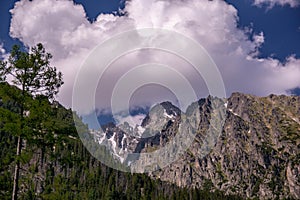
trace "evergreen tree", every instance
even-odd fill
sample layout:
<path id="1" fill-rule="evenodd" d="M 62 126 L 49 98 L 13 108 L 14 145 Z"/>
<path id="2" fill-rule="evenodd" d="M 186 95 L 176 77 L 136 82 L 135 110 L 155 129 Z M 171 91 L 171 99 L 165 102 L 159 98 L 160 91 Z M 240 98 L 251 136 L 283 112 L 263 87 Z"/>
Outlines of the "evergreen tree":
<path id="1" fill-rule="evenodd" d="M 17 200 L 20 163 L 20 158 L 22 151 L 23 138 L 28 137 L 29 128 L 25 122 L 25 117 L 29 115 L 28 111 L 30 106 L 31 97 L 44 96 L 53 101 L 55 95 L 58 93 L 59 89 L 63 83 L 62 78 L 62 74 L 56 70 L 56 68 L 50 65 L 51 54 L 47 53 L 42 44 L 37 44 L 36 46 L 31 48 L 28 52 L 21 50 L 20 46 L 14 45 L 7 61 L 0 61 L 0 81 L 5 81 L 8 76 L 13 84 L 20 88 L 20 94 L 15 97 L 17 103 L 19 104 L 20 110 L 19 109 L 20 122 L 15 125 L 17 140 L 16 161 L 14 174 L 13 187 L 12 199 Z"/>

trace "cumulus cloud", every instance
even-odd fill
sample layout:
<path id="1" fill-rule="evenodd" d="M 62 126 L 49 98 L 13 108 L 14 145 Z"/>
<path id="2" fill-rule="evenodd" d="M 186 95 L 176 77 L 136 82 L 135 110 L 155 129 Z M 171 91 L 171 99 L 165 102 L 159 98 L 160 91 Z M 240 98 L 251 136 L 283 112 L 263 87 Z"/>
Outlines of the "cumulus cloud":
<path id="1" fill-rule="evenodd" d="M 272 7 L 276 5 L 284 6 L 285 5 L 289 5 L 291 7 L 296 7 L 300 5 L 300 4 L 299 0 L 254 0 L 254 5 L 260 6 L 264 5 L 268 5 L 268 6 Z"/>
<path id="2" fill-rule="evenodd" d="M 99 15 L 96 21 L 91 24 L 87 19 L 83 6 L 79 4 L 77 5 L 68 0 L 49 0 L 31 1 L 23 0 L 16 3 L 14 8 L 10 11 L 12 15 L 10 30 L 10 34 L 12 37 L 20 39 L 26 46 L 33 46 L 38 43 L 43 43 L 47 51 L 49 51 L 53 56 L 52 64 L 56 66 L 64 75 L 65 84 L 61 90 L 59 99 L 65 106 L 71 106 L 72 89 L 77 70 L 78 70 L 82 62 L 94 47 L 112 35 L 122 30 L 123 23 L 126 23 L 126 20 L 121 20 L 117 17 L 111 14 Z M 126 28 L 130 28 L 127 23 Z"/>
<path id="3" fill-rule="evenodd" d="M 32 46 L 39 42 L 43 43 L 48 51 L 53 54 L 53 65 L 63 72 L 66 84 L 62 88 L 59 99 L 66 106 L 71 106 L 72 89 L 77 72 L 81 64 L 95 46 L 112 36 L 127 30 L 150 27 L 163 28 L 176 31 L 192 38 L 204 47 L 216 63 L 222 75 L 228 95 L 235 91 L 260 95 L 267 95 L 271 93 L 284 94 L 289 90 L 300 86 L 300 60 L 290 56 L 284 63 L 272 58 L 257 58 L 259 48 L 264 42 L 264 36 L 262 32 L 250 39 L 248 37 L 249 30 L 242 30 L 237 27 L 238 19 L 238 11 L 232 6 L 221 0 L 210 1 L 188 0 L 135 0 L 127 1 L 121 17 L 110 14 L 100 14 L 93 23 L 88 22 L 83 6 L 67 0 L 35 0 L 31 1 L 21 0 L 15 4 L 15 7 L 11 10 L 12 16 L 10 31 L 11 36 L 18 38 L 27 46 Z M 98 87 L 101 92 L 97 92 L 97 108 L 109 107 L 110 103 L 109 98 L 114 85 L 124 73 L 134 66 L 149 62 L 155 62 L 173 66 L 188 79 L 196 90 L 198 96 L 207 96 L 207 89 L 204 82 L 197 77 L 189 63 L 173 55 L 169 55 L 165 52 L 142 51 L 129 54 L 114 62 L 107 72 L 102 84 Z M 165 93 L 152 91 L 151 95 L 139 95 L 140 100 L 135 103 L 144 103 L 155 96 L 165 95 Z M 286 1 L 292 6 L 297 6 L 296 1 Z M 279 3 L 284 1 L 270 1 L 269 2 Z M 257 5 L 263 1 L 256 0 Z M 165 74 L 165 78 L 173 79 Z"/>

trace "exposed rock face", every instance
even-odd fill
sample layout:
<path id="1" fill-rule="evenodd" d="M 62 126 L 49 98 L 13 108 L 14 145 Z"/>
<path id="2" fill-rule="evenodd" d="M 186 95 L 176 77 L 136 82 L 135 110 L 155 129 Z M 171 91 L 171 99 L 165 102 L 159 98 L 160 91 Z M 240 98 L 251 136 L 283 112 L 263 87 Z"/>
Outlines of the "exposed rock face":
<path id="1" fill-rule="evenodd" d="M 210 187 L 219 189 L 229 194 L 238 194 L 249 198 L 258 197 L 262 199 L 289 198 L 300 199 L 300 97 L 292 97 L 271 95 L 267 97 L 258 97 L 236 93 L 226 100 L 226 115 L 219 137 L 212 137 L 212 142 L 207 141 L 207 134 L 211 134 L 208 127 L 213 124 L 211 116 L 215 114 L 212 108 L 212 97 L 200 100 L 189 107 L 185 113 L 179 115 L 180 111 L 167 104 L 171 113 L 162 112 L 157 109 L 155 121 L 151 115 L 147 115 L 141 126 L 146 127 L 154 121 L 166 124 L 154 136 L 146 139 L 137 139 L 135 145 L 129 145 L 134 152 L 149 152 L 154 151 L 168 144 L 176 135 L 185 122 L 181 117 L 187 118 L 197 114 L 199 125 L 195 128 L 196 132 L 194 140 L 188 149 L 180 158 L 168 166 L 164 168 L 149 174 L 150 176 L 174 183 L 180 186 L 197 187 Z M 209 149 L 208 155 L 204 154 L 203 144 L 212 144 L 213 148 Z M 115 140 L 119 143 L 118 134 L 114 134 Z M 147 162 L 140 157 L 139 162 Z M 107 130 L 106 136 L 110 135 Z M 160 104 L 165 108 L 164 104 Z"/>
<path id="2" fill-rule="evenodd" d="M 259 197 L 262 199 L 272 198 L 273 199 L 277 197 L 282 198 L 291 197 L 296 199 L 300 199 L 300 126 L 299 122 L 300 118 L 300 97 L 295 97 L 277 96 L 273 95 L 263 98 L 254 97 L 252 96 L 235 93 L 228 99 L 227 108 L 228 108 L 226 121 L 223 130 L 222 134 L 213 150 L 206 157 L 198 159 L 196 151 L 198 147 L 197 139 L 182 158 L 163 169 L 152 174 L 152 176 L 168 181 L 173 182 L 180 186 L 202 187 L 208 180 L 211 181 L 214 187 L 230 193 L 237 193 L 247 197 Z M 202 120 L 201 123 L 209 123 L 208 120 Z"/>

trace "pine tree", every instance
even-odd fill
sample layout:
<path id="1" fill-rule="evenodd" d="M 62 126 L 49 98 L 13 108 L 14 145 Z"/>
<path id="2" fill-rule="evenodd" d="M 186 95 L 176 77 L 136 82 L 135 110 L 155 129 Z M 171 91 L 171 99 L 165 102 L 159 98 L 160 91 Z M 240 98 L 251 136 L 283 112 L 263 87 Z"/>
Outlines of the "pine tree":
<path id="1" fill-rule="evenodd" d="M 59 89 L 63 83 L 62 78 L 62 74 L 54 67 L 50 65 L 51 54 L 47 53 L 42 45 L 40 43 L 33 47 L 27 52 L 21 50 L 20 46 L 14 45 L 7 61 L 0 61 L 0 81 L 4 82 L 8 76 L 13 84 L 19 88 L 21 92 L 16 98 L 16 100 L 20 107 L 19 116 L 20 114 L 20 123 L 15 126 L 20 128 L 17 134 L 16 132 L 17 140 L 16 161 L 14 174 L 13 187 L 12 199 L 17 200 L 20 163 L 20 158 L 22 151 L 23 137 L 24 139 L 27 133 L 27 129 L 25 121 L 25 117 L 29 115 L 28 110 L 30 106 L 31 99 L 38 96 L 44 96 L 51 100 L 53 100 Z"/>

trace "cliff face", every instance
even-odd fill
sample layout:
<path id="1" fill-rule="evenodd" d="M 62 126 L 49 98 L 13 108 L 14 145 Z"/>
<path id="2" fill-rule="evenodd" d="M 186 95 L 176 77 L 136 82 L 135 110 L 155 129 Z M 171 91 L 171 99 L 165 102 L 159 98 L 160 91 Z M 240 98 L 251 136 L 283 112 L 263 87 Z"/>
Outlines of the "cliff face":
<path id="1" fill-rule="evenodd" d="M 203 187 L 208 181 L 212 183 L 213 188 L 217 188 L 228 193 L 240 194 L 245 197 L 276 198 L 293 197 L 291 198 L 300 199 L 300 106 L 300 97 L 277 96 L 273 95 L 263 98 L 256 97 L 237 93 L 235 93 L 228 99 L 227 106 L 227 115 L 223 130 L 215 146 L 208 155 L 203 158 L 197 157 L 197 151 L 201 138 L 201 134 L 197 135 L 195 140 L 185 155 L 178 160 L 167 167 L 152 174 L 153 176 L 162 180 L 173 182 L 180 186 Z M 201 127 L 205 130 L 209 122 L 209 119 L 201 120 Z M 208 100 L 201 106 L 209 109 L 205 112 L 209 112 L 210 104 Z M 201 117 L 205 117 L 202 112 Z"/>
<path id="2" fill-rule="evenodd" d="M 141 153 L 148 152 L 153 152 L 165 146 L 175 138 L 185 127 L 185 118 L 189 118 L 189 123 L 194 120 L 190 116 L 196 116 L 198 125 L 195 129 L 195 138 L 185 153 L 179 157 L 176 161 L 157 171 L 148 174 L 149 176 L 173 183 L 181 187 L 189 187 L 217 189 L 221 190 L 228 194 L 238 194 L 244 197 L 267 199 L 284 198 L 291 198 L 300 199 L 300 97 L 270 95 L 266 97 L 257 97 L 238 93 L 234 93 L 231 97 L 222 102 L 225 108 L 224 122 L 219 134 L 209 138 L 207 134 L 215 134 L 209 132 L 209 127 L 216 127 L 212 116 L 216 114 L 213 109 L 213 98 L 209 97 L 194 103 L 187 109 L 186 113 L 182 113 L 168 103 L 160 104 L 160 109 L 156 106 L 145 119 L 142 124 L 143 128 L 160 126 L 161 130 L 156 132 L 152 137 L 135 140 L 134 144 L 130 146 L 130 141 L 124 132 L 116 126 L 113 130 L 115 134 L 110 140 L 115 140 L 119 146 L 115 153 L 121 149 L 126 150 L 125 157 L 128 151 Z M 131 169 L 135 170 L 146 165 L 149 160 L 145 157 L 139 157 L 131 161 Z M 106 133 L 106 138 L 109 132 L 107 128 Z M 156 125 L 162 123 L 166 126 Z M 179 137 L 180 141 L 186 139 Z M 210 149 L 205 147 L 210 145 Z"/>

